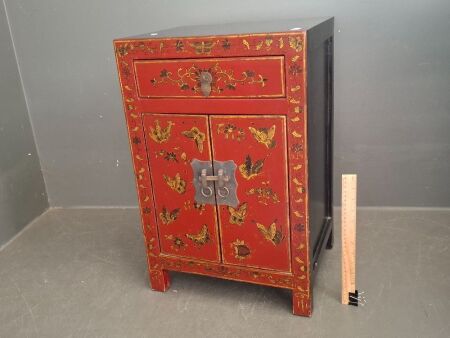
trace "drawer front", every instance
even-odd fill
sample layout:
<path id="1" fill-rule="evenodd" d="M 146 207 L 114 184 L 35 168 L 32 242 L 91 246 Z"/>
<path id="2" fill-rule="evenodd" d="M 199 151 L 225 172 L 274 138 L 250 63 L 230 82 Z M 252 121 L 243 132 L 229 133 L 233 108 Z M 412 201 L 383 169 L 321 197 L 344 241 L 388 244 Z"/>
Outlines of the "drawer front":
<path id="1" fill-rule="evenodd" d="M 213 159 L 217 161 L 224 161 L 233 160 L 236 164 L 237 195 L 239 200 L 239 205 L 235 208 L 222 205 L 218 207 L 219 217 L 222 258 L 224 263 L 244 266 L 264 268 L 282 271 L 290 271 L 290 236 L 289 225 L 287 173 L 286 118 L 282 116 L 210 116 L 210 123 L 213 152 Z"/>
<path id="2" fill-rule="evenodd" d="M 144 114 L 144 127 L 147 152 L 150 168 L 154 197 L 161 251 L 164 254 L 180 256 L 218 262 L 220 261 L 216 207 L 212 205 L 199 205 L 194 202 L 195 189 L 192 183 L 193 174 L 190 162 L 194 158 L 204 161 L 211 161 L 211 151 L 207 116 L 190 115 Z"/>
<path id="3" fill-rule="evenodd" d="M 268 57 L 213 58 L 197 59 L 153 60 L 134 60 L 134 65 L 139 96 L 145 98 L 268 98 L 285 97 L 284 56 L 271 56 Z"/>

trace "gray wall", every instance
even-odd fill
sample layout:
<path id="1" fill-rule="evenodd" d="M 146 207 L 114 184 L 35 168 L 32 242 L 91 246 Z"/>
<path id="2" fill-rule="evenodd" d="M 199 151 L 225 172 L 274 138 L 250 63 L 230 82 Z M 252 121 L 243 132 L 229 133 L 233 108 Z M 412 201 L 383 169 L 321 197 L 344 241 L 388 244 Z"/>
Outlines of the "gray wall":
<path id="1" fill-rule="evenodd" d="M 11 19 L 14 38 L 44 171 L 51 206 L 98 205 L 136 205 L 132 172 L 112 47 L 112 38 L 138 34 L 179 25 L 310 16 L 335 16 L 335 109 L 335 197 L 339 200 L 339 176 L 344 172 L 359 174 L 359 201 L 362 206 L 450 206 L 450 137 L 448 131 L 450 124 L 450 6 L 449 0 L 371 1 L 263 1 L 259 0 L 195 1 L 114 1 L 6 0 Z"/>
<path id="2" fill-rule="evenodd" d="M 15 56 L 6 14 L 2 1 L 0 7 L 0 134 L 0 247 L 15 235 L 29 222 L 44 211 L 48 205 L 44 182 L 39 163 L 28 113 Z"/>

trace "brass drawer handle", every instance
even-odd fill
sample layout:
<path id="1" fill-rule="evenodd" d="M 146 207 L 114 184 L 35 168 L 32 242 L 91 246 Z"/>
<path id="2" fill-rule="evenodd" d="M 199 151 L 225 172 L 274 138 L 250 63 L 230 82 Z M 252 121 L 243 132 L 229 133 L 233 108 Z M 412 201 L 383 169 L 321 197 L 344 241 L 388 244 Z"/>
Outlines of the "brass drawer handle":
<path id="1" fill-rule="evenodd" d="M 202 94 L 206 97 L 208 97 L 210 95 L 211 91 L 211 85 L 213 78 L 211 73 L 206 71 L 202 71 L 199 76 L 200 82 L 201 87 L 200 87 Z"/>

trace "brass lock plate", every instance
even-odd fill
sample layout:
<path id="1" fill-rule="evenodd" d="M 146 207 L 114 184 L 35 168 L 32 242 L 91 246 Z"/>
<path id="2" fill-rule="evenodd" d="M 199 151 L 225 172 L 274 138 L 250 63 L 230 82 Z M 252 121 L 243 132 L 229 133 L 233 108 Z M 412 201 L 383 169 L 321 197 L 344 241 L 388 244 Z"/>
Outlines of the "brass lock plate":
<path id="1" fill-rule="evenodd" d="M 195 190 L 195 201 L 199 204 L 228 205 L 236 208 L 239 203 L 237 196 L 237 183 L 235 177 L 236 164 L 232 160 L 226 161 L 213 161 L 214 165 L 209 161 L 201 161 L 194 158 L 191 162 L 193 173 L 193 183 Z"/>
<path id="2" fill-rule="evenodd" d="M 214 171 L 215 175 L 219 175 L 222 171 L 224 176 L 226 176 L 226 181 L 220 180 L 216 182 L 216 199 L 217 205 L 227 205 L 236 208 L 239 203 L 237 196 L 237 182 L 235 177 L 235 173 L 237 166 L 233 160 L 223 161 L 218 161 L 214 160 L 213 163 Z"/>
<path id="3" fill-rule="evenodd" d="M 213 169 L 211 161 L 202 161 L 195 159 L 191 160 L 191 165 L 193 172 L 193 183 L 195 190 L 195 195 L 194 200 L 199 204 L 215 204 L 214 183 L 210 181 L 205 185 L 201 179 L 202 172 L 208 176 L 213 177 Z"/>

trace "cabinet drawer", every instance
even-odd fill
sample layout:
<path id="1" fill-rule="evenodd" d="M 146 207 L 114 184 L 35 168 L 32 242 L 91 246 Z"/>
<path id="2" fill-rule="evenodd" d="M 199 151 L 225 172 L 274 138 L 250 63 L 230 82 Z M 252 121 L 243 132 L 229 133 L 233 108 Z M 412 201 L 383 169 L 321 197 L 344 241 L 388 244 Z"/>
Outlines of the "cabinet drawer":
<path id="1" fill-rule="evenodd" d="M 285 97 L 284 57 L 280 56 L 265 57 L 216 58 L 194 59 L 152 60 L 134 60 L 134 65 L 139 96 L 147 98 L 202 98 L 206 97 L 213 98 L 250 98 Z"/>

